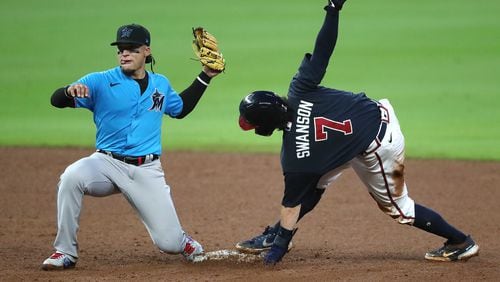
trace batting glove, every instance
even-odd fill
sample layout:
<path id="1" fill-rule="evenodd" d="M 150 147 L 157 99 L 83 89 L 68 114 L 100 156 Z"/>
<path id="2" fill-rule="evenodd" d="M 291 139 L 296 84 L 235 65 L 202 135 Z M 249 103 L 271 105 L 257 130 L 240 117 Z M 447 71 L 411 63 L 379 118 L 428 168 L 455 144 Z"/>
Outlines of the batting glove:
<path id="1" fill-rule="evenodd" d="M 271 248 L 264 258 L 264 264 L 270 266 L 274 265 L 280 261 L 288 251 L 288 247 L 291 240 L 297 229 L 291 230 L 286 229 L 280 226 L 272 246 Z"/>
<path id="2" fill-rule="evenodd" d="M 342 9 L 343 5 L 346 1 L 347 0 L 329 0 L 327 6 L 331 7 L 338 11 L 340 11 Z"/>
<path id="3" fill-rule="evenodd" d="M 279 262 L 283 258 L 286 253 L 288 249 L 287 247 L 284 247 L 273 244 L 271 248 L 268 252 L 264 258 L 264 264 L 270 266 L 272 266 Z"/>

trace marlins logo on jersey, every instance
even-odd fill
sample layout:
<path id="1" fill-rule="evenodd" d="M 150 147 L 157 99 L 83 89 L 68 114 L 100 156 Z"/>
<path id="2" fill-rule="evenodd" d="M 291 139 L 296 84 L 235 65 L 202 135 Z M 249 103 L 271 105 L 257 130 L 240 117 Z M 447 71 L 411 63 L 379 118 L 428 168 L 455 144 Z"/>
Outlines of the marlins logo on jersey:
<path id="1" fill-rule="evenodd" d="M 162 111 L 163 104 L 165 96 L 165 95 L 159 92 L 158 89 L 155 88 L 155 92 L 153 93 L 151 97 L 153 101 L 153 105 L 152 106 L 149 110 L 156 111 Z"/>

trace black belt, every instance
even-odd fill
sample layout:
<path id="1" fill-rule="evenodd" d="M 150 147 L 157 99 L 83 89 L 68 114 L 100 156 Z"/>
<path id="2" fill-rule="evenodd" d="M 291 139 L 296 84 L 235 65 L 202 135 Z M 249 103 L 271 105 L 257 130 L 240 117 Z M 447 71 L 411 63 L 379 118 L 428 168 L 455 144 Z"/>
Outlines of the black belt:
<path id="1" fill-rule="evenodd" d="M 131 165 L 139 166 L 143 164 L 151 162 L 155 160 L 159 159 L 159 155 L 154 154 L 150 154 L 143 156 L 127 156 L 118 154 L 111 152 L 98 149 L 97 152 L 108 155 L 109 156 L 115 159 L 119 160 L 128 164 L 133 164 Z"/>

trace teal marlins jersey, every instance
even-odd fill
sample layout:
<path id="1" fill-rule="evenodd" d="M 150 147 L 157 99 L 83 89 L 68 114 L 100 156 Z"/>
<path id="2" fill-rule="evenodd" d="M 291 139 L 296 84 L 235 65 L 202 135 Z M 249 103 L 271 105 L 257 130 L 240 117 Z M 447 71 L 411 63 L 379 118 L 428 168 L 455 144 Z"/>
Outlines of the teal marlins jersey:
<path id="1" fill-rule="evenodd" d="M 118 66 L 107 71 L 91 73 L 76 81 L 89 87 L 89 98 L 75 98 L 76 107 L 86 108 L 93 112 L 93 117 L 96 128 L 96 149 L 114 152 L 118 154 L 132 156 L 140 156 L 150 154 L 161 154 L 161 128 L 162 118 L 164 114 L 175 117 L 181 113 L 183 106 L 183 102 L 166 77 L 160 74 L 148 72 L 148 87 L 142 95 L 138 82 L 124 74 Z"/>

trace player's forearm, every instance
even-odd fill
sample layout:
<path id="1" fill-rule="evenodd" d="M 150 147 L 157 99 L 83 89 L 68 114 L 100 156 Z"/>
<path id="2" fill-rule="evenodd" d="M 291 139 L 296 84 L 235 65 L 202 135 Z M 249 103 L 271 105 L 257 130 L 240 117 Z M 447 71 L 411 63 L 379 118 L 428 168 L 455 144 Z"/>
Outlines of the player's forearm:
<path id="1" fill-rule="evenodd" d="M 336 10 L 330 7 L 326 8 L 326 13 L 323 24 L 317 36 L 313 53 L 312 52 L 311 61 L 312 63 L 317 65 L 321 69 L 326 70 L 328 63 L 333 52 L 337 41 L 338 33 L 339 15 L 339 11 Z"/>
<path id="2" fill-rule="evenodd" d="M 293 230 L 298 220 L 299 215 L 301 207 L 301 205 L 298 205 L 298 206 L 291 208 L 286 207 L 282 206 L 281 211 L 280 225 L 284 228 L 289 230 Z"/>
<path id="3" fill-rule="evenodd" d="M 211 77 L 204 72 L 201 72 L 197 78 L 193 82 L 190 86 L 179 94 L 183 102 L 183 107 L 182 111 L 176 118 L 180 119 L 188 115 L 195 107 L 199 101 L 201 97 L 205 91 L 209 83 L 210 83 Z"/>
<path id="4" fill-rule="evenodd" d="M 75 108 L 75 103 L 74 98 L 67 95 L 67 87 L 62 87 L 54 91 L 51 97 L 51 104 L 55 107 L 60 108 L 71 107 Z"/>

